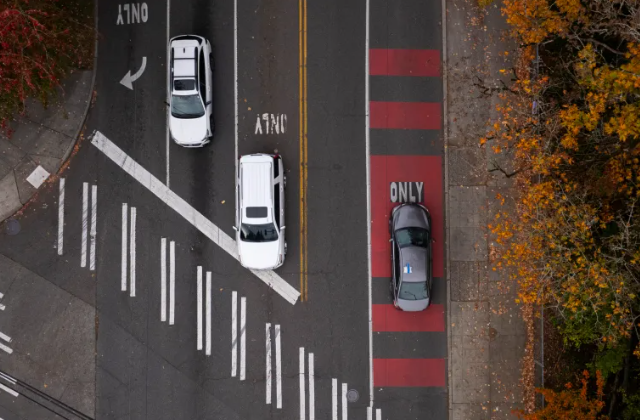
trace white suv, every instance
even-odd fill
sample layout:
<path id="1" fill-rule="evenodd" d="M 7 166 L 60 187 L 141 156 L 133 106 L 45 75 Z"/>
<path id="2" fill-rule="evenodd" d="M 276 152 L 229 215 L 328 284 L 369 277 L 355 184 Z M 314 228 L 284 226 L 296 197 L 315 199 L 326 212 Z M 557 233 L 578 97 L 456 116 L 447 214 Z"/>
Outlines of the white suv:
<path id="1" fill-rule="evenodd" d="M 286 181 L 282 159 L 280 155 L 260 154 L 241 156 L 239 161 L 238 172 L 238 184 L 236 188 L 236 238 L 240 263 L 247 268 L 257 270 L 275 269 L 283 264 L 287 248 L 284 233 L 285 225 L 284 196 Z"/>
<path id="2" fill-rule="evenodd" d="M 185 35 L 172 38 L 169 44 L 169 76 L 170 108 L 169 127 L 172 139 L 178 144 L 187 147 L 201 147 L 209 142 L 213 132 L 212 115 L 212 87 L 211 44 L 205 38 L 194 35 Z"/>

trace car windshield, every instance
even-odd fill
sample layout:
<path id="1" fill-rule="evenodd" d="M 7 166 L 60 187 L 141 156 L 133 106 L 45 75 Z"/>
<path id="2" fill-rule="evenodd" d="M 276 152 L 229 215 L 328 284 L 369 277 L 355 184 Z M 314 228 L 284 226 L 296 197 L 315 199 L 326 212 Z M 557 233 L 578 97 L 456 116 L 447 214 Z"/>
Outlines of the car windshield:
<path id="1" fill-rule="evenodd" d="M 403 282 L 399 292 L 398 298 L 405 300 L 422 300 L 428 298 L 427 283 L 425 282 Z"/>
<path id="2" fill-rule="evenodd" d="M 171 108 L 172 117 L 180 118 L 198 118 L 203 116 L 205 112 L 202 102 L 198 94 L 192 95 L 172 95 Z"/>
<path id="3" fill-rule="evenodd" d="M 240 238 L 242 241 L 251 242 L 269 242 L 274 241 L 278 239 L 278 235 L 276 227 L 273 223 L 256 225 L 246 224 L 241 224 Z"/>
<path id="4" fill-rule="evenodd" d="M 426 229 L 410 227 L 411 228 L 407 228 L 401 229 L 396 232 L 396 239 L 399 247 L 405 247 L 410 245 L 422 247 L 427 247 L 429 239 L 429 233 Z"/>

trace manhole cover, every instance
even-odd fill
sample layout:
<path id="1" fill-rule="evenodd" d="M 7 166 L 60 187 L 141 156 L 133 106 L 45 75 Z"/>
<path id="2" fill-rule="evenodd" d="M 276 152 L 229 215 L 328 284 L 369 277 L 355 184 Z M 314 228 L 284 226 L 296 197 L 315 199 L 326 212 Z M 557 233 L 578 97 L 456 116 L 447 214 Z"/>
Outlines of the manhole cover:
<path id="1" fill-rule="evenodd" d="M 357 390 L 353 389 L 352 389 L 347 392 L 347 398 L 348 402 L 352 403 L 356 402 L 359 398 L 359 394 Z"/>
<path id="2" fill-rule="evenodd" d="M 15 219 L 8 219 L 5 226 L 6 232 L 7 234 L 13 236 L 13 235 L 17 235 L 20 231 L 21 227 L 19 221 Z"/>

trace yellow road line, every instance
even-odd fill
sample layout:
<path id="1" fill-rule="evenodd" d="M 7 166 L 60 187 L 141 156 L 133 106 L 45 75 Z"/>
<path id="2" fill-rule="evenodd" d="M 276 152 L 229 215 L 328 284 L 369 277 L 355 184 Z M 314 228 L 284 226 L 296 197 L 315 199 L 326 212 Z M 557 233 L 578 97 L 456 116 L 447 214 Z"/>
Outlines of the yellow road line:
<path id="1" fill-rule="evenodd" d="M 308 228 L 307 219 L 307 147 L 307 0 L 299 0 L 299 125 L 300 147 L 300 261 L 300 301 L 307 301 L 308 286 L 307 284 L 308 274 L 308 251 L 307 232 Z"/>

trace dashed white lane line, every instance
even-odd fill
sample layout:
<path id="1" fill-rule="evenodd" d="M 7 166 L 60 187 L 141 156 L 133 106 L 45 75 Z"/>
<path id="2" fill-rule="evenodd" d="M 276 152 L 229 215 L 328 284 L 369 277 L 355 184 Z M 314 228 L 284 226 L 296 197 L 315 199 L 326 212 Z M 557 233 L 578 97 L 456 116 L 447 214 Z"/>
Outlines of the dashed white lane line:
<path id="1" fill-rule="evenodd" d="M 167 268 L 166 247 L 166 238 L 161 238 L 161 254 L 160 252 L 161 258 L 160 276 L 161 288 L 161 307 L 160 318 L 161 322 L 166 322 L 167 314 L 167 283 L 167 273 L 166 266 Z"/>
<path id="2" fill-rule="evenodd" d="M 281 410 L 282 407 L 282 387 L 281 354 L 281 334 L 280 325 L 276 323 L 275 328 L 275 340 L 276 362 L 276 407 Z"/>
<path id="3" fill-rule="evenodd" d="M 0 350 L 2 350 L 9 354 L 12 354 L 13 352 L 13 350 L 9 347 L 1 343 L 0 344 Z"/>
<path id="4" fill-rule="evenodd" d="M 81 267 L 86 267 L 87 261 L 87 251 L 88 229 L 88 212 L 89 196 L 88 183 L 84 181 L 83 186 L 82 216 L 82 226 L 81 249 Z"/>
<path id="5" fill-rule="evenodd" d="M 241 381 L 246 379 L 246 297 L 241 297 L 240 314 L 240 379 Z"/>
<path id="6" fill-rule="evenodd" d="M 205 353 L 207 356 L 211 356 L 212 345 L 211 341 L 212 337 L 211 335 L 212 313 L 211 291 L 212 287 L 212 273 L 208 270 L 206 274 L 205 307 L 206 316 L 205 321 Z"/>
<path id="7" fill-rule="evenodd" d="M 332 420 L 338 420 L 338 382 L 336 378 L 332 378 Z"/>
<path id="8" fill-rule="evenodd" d="M 237 372 L 237 292 L 233 290 L 232 295 L 232 312 L 231 316 L 232 324 L 232 358 L 231 356 L 232 369 L 231 376 L 236 378 Z"/>
<path id="9" fill-rule="evenodd" d="M 63 255 L 64 231 L 64 215 L 65 193 L 65 178 L 60 178 L 59 183 L 59 188 L 58 211 L 58 230 L 57 247 L 58 255 Z"/>
<path id="10" fill-rule="evenodd" d="M 300 420 L 305 420 L 306 407 L 305 378 L 305 352 L 303 347 L 299 347 L 299 394 L 300 402 L 299 406 L 300 410 Z"/>
<path id="11" fill-rule="evenodd" d="M 162 183 L 148 171 L 136 162 L 100 132 L 96 132 L 93 136 L 91 141 L 94 146 L 156 196 L 226 252 L 237 260 L 239 258 L 235 241 L 175 193 Z M 294 305 L 301 294 L 281 277 L 273 271 L 262 270 L 256 271 L 251 269 L 251 272 L 290 303 Z"/>
<path id="12" fill-rule="evenodd" d="M 127 289 L 128 256 L 128 214 L 128 207 L 127 203 L 122 203 L 122 223 L 121 246 L 121 291 L 126 291 Z"/>
<path id="13" fill-rule="evenodd" d="M 203 314 L 203 299 L 202 295 L 203 279 L 203 271 L 202 266 L 198 266 L 197 269 L 197 350 L 202 350 L 203 348 L 202 320 Z"/>
<path id="14" fill-rule="evenodd" d="M 346 420 L 348 419 L 347 400 L 347 383 L 342 383 L 342 391 L 341 395 L 342 403 L 342 420 Z"/>
<path id="15" fill-rule="evenodd" d="M 265 338 L 266 340 L 265 344 L 266 356 L 265 388 L 266 396 L 266 404 L 271 404 L 272 398 L 272 364 L 271 362 L 272 358 L 271 351 L 271 323 L 266 323 L 266 334 Z"/>
<path id="16" fill-rule="evenodd" d="M 175 319 L 175 242 L 170 240 L 170 244 L 169 273 L 169 325 L 174 325 Z"/>
<path id="17" fill-rule="evenodd" d="M 0 384 L 0 389 L 6 392 L 15 397 L 18 397 L 20 394 L 16 391 L 2 384 Z"/>
<path id="18" fill-rule="evenodd" d="M 130 207 L 130 241 L 129 248 L 130 254 L 129 258 L 130 262 L 130 270 L 129 274 L 130 280 L 130 297 L 136 297 L 136 226 L 137 212 L 136 207 Z"/>
<path id="19" fill-rule="evenodd" d="M 308 367 L 309 373 L 308 371 L 309 383 L 309 420 L 315 420 L 315 392 L 314 355 L 313 353 L 308 353 Z"/>
<path id="20" fill-rule="evenodd" d="M 92 185 L 91 194 L 91 216 L 90 239 L 90 253 L 89 257 L 90 261 L 90 271 L 95 271 L 96 242 L 97 224 L 97 185 Z"/>

